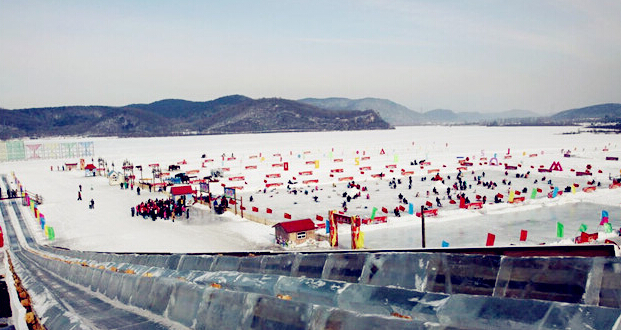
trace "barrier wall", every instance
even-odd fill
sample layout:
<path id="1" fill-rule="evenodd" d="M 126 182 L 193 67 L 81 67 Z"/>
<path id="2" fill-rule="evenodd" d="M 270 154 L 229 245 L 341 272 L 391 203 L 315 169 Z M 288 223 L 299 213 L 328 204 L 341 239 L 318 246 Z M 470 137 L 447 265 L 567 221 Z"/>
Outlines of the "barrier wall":
<path id="1" fill-rule="evenodd" d="M 124 264 L 161 268 L 167 271 L 188 272 L 192 271 L 213 272 L 231 272 L 320 279 L 379 286 L 393 286 L 421 291 L 451 294 L 471 294 L 510 298 L 535 299 L 621 308 L 621 274 L 616 270 L 621 269 L 621 259 L 614 257 L 541 257 L 519 258 L 494 255 L 471 255 L 444 253 L 381 252 L 373 253 L 361 252 L 339 253 L 295 253 L 271 254 L 247 257 L 208 255 L 152 255 L 116 254 L 47 249 L 51 251 L 82 260 L 91 260 L 117 267 Z"/>
<path id="2" fill-rule="evenodd" d="M 404 262 L 415 261 L 406 253 L 388 253 L 369 257 L 364 254 L 332 254 L 269 255 L 254 257 L 179 255 L 158 256 L 160 264 L 176 265 L 184 271 L 162 271 L 163 276 L 149 276 L 157 267 L 131 265 L 109 262 L 105 269 L 36 256 L 35 261 L 71 282 L 82 285 L 111 299 L 140 308 L 190 327 L 218 327 L 312 329 L 370 329 L 378 326 L 394 329 L 416 328 L 425 329 L 426 321 L 461 328 L 536 328 L 540 329 L 579 328 L 612 329 L 621 316 L 621 309 L 543 300 L 525 299 L 454 293 L 458 291 L 473 291 L 469 287 L 489 289 L 472 281 L 462 281 L 459 274 L 468 273 L 474 274 L 490 266 L 502 269 L 504 260 L 512 264 L 518 259 L 494 256 L 477 261 L 482 256 L 468 256 L 465 260 L 456 256 L 435 258 L 435 254 L 415 254 L 424 257 L 412 265 Z M 453 294 L 404 288 L 400 285 L 435 288 L 438 280 L 425 283 L 425 268 L 443 265 L 445 269 L 434 276 L 444 278 L 444 290 Z M 532 258 L 534 268 L 554 278 L 549 272 L 558 269 L 566 272 L 567 278 L 571 278 L 570 264 L 577 260 L 567 260 L 567 267 L 562 267 L 563 262 L 544 265 L 547 258 Z M 254 272 L 261 269 L 303 276 L 320 274 L 320 277 L 298 277 Z M 597 266 L 603 271 L 615 258 L 595 258 Z M 409 278 L 402 266 L 397 275 L 398 263 L 409 266 L 413 272 Z M 578 260 L 578 269 L 586 271 L 590 263 Z M 212 271 L 189 270 L 193 268 L 208 268 Z M 527 269 L 528 263 L 518 263 L 522 269 Z M 273 267 L 281 260 L 284 267 Z M 446 289 L 448 283 L 459 285 Z M 472 265 L 479 270 L 466 270 Z M 124 254 L 121 258 L 130 258 L 134 256 Z M 167 257 L 175 261 L 163 262 Z M 135 273 L 125 273 L 132 268 Z M 231 269 L 250 271 L 245 273 Z M 371 270 L 379 266 L 378 272 Z M 381 283 L 392 283 L 389 287 Z M 48 313 L 61 313 L 56 310 Z"/>

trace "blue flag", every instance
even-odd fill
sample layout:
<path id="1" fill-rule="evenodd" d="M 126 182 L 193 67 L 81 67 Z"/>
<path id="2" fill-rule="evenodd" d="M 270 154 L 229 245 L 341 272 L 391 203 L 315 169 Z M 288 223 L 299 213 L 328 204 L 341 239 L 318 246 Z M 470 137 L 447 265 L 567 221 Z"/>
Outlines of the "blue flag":
<path id="1" fill-rule="evenodd" d="M 449 243 L 443 240 L 441 244 L 443 244 L 440 246 L 445 247 L 449 247 Z"/>

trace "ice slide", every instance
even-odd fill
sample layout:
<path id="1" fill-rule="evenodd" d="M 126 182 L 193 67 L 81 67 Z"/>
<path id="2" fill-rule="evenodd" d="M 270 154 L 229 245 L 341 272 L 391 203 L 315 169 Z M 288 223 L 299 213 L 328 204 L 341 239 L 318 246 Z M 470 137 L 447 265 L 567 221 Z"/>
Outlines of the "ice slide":
<path id="1" fill-rule="evenodd" d="M 120 254 L 65 250 L 36 244 L 23 218 L 22 207 L 14 201 L 0 203 L 2 222 L 14 269 L 31 297 L 34 310 L 47 329 L 324 329 L 476 329 L 487 328 L 544 329 L 571 328 L 618 329 L 621 315 L 620 259 L 607 257 L 542 257 L 522 258 L 493 255 L 474 255 L 399 251 L 288 253 L 255 252 L 213 255 L 199 254 Z"/>

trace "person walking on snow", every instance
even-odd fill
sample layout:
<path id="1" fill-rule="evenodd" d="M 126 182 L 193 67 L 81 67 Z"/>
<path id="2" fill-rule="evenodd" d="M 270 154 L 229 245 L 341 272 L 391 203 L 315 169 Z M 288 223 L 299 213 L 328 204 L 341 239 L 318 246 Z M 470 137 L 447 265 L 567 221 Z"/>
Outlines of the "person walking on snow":
<path id="1" fill-rule="evenodd" d="M 83 199 L 82 198 L 81 191 L 78 191 L 78 196 L 77 200 L 79 201 Z"/>

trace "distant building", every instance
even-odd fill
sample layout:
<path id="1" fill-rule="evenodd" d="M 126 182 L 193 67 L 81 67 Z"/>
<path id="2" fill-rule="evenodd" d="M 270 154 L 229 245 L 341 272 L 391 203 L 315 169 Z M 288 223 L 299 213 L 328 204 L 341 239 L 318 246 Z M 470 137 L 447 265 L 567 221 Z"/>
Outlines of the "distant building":
<path id="1" fill-rule="evenodd" d="M 65 163 L 65 169 L 69 171 L 70 170 L 72 170 L 77 169 L 78 163 Z"/>
<path id="2" fill-rule="evenodd" d="M 273 226 L 275 230 L 276 243 L 280 245 L 283 244 L 287 244 L 298 245 L 310 239 L 315 239 L 315 229 L 316 231 L 315 223 L 310 219 L 301 219 L 303 220 L 288 221 L 279 223 Z"/>
<path id="3" fill-rule="evenodd" d="M 193 195 L 197 192 L 189 185 L 185 185 L 183 186 L 175 186 L 171 187 L 170 191 L 170 195 L 176 202 L 180 197 L 184 200 L 186 204 L 190 203 L 191 204 L 193 200 Z"/>
<path id="4" fill-rule="evenodd" d="M 114 171 L 109 171 L 108 174 L 109 183 L 111 186 L 118 185 L 123 182 L 124 182 L 124 177 L 121 173 Z"/>
<path id="5" fill-rule="evenodd" d="M 88 176 L 92 177 L 96 176 L 97 171 L 97 167 L 96 166 L 92 164 L 89 164 L 84 167 L 85 172 L 85 176 L 90 177 Z"/>

